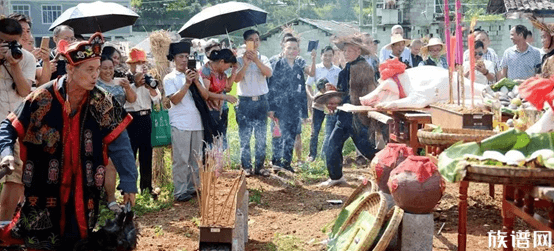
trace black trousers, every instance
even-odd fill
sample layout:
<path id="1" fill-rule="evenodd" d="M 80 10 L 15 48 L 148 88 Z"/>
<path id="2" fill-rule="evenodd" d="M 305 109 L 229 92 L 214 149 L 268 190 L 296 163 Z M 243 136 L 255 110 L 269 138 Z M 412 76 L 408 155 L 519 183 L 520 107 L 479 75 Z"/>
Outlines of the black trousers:
<path id="1" fill-rule="evenodd" d="M 132 149 L 136 160 L 138 151 L 138 157 L 140 169 L 140 188 L 143 192 L 145 188 L 152 192 L 152 158 L 153 150 L 151 142 L 152 126 L 152 121 L 150 116 L 150 112 L 145 113 L 144 111 L 142 116 L 140 112 L 129 112 L 133 116 L 133 120 L 127 128 L 130 139 Z"/>

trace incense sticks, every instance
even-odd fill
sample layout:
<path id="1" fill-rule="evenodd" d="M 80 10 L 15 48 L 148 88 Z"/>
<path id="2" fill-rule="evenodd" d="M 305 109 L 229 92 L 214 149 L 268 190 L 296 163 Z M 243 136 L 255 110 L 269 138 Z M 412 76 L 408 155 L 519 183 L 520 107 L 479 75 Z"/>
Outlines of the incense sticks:
<path id="1" fill-rule="evenodd" d="M 217 182 L 225 166 L 229 163 L 224 153 L 223 146 L 223 140 L 219 137 L 215 137 L 212 145 L 206 149 L 204 153 L 196 156 L 199 169 L 200 184 L 195 183 L 199 200 L 201 221 L 201 226 L 222 226 L 231 224 L 236 210 L 236 202 L 237 194 L 246 176 L 243 170 L 238 177 L 233 180 L 229 191 L 226 191 L 225 182 Z M 231 204 L 228 203 L 232 197 Z"/>

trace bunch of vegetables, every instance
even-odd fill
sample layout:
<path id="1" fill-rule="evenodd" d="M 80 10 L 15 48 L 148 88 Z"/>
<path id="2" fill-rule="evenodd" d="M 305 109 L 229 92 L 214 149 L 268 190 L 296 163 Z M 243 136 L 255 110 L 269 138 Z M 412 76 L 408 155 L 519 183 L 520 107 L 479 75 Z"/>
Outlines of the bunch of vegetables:
<path id="1" fill-rule="evenodd" d="M 504 166 L 508 166 L 526 168 L 543 168 L 554 169 L 554 132 L 547 133 L 529 134 L 514 128 L 485 139 L 480 142 L 460 143 L 455 144 L 441 153 L 439 156 L 438 166 L 442 176 L 451 182 L 460 181 L 464 168 L 462 161 L 477 165 Z"/>

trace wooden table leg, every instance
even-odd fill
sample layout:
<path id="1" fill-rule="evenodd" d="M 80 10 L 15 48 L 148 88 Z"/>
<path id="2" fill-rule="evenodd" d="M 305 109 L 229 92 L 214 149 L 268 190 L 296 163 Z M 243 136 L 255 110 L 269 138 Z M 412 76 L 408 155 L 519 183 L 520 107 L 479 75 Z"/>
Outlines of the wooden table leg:
<path id="1" fill-rule="evenodd" d="M 504 186 L 503 192 L 502 213 L 503 221 L 503 225 L 502 232 L 505 232 L 507 235 L 505 241 L 506 239 L 506 244 L 507 248 L 504 248 L 505 251 L 512 251 L 513 249 L 512 234 L 514 223 L 515 216 L 514 213 L 509 209 L 512 208 L 508 205 L 504 205 L 512 198 L 510 198 L 513 187 Z"/>
<path id="2" fill-rule="evenodd" d="M 468 181 L 461 181 L 459 189 L 459 203 L 458 208 L 459 212 L 458 231 L 458 251 L 466 251 L 466 245 L 467 223 L 467 195 L 469 183 Z"/>
<path id="3" fill-rule="evenodd" d="M 494 199 L 495 193 L 495 189 L 494 184 L 490 183 L 489 184 L 489 196 Z"/>
<path id="4" fill-rule="evenodd" d="M 549 221 L 548 222 L 548 227 L 553 228 L 554 228 L 554 202 L 550 202 L 550 210 L 548 214 Z"/>

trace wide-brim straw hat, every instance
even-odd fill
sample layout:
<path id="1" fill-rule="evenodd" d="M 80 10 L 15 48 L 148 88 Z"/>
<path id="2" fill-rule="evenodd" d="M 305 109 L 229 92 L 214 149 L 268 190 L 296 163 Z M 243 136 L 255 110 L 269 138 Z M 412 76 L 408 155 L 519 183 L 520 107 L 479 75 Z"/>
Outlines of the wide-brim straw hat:
<path id="1" fill-rule="evenodd" d="M 354 35 L 347 36 L 341 37 L 337 37 L 333 39 L 333 43 L 341 50 L 343 50 L 344 46 L 348 44 L 356 46 L 360 48 L 361 49 L 361 53 L 362 55 L 367 54 L 371 53 L 370 52 L 369 48 L 363 43 L 363 39 L 361 35 L 362 34 L 356 34 Z"/>
<path id="2" fill-rule="evenodd" d="M 429 47 L 437 45 L 441 45 L 442 47 L 440 54 L 440 55 L 444 55 L 446 52 L 446 48 L 445 44 L 443 44 L 440 38 L 435 38 L 435 37 L 430 39 L 428 44 L 421 48 L 421 54 L 424 55 L 429 55 L 429 50 L 428 52 Z"/>
<path id="3" fill-rule="evenodd" d="M 391 46 L 396 43 L 403 42 L 404 42 L 406 47 L 407 46 L 410 44 L 411 40 L 407 39 L 404 39 L 401 34 L 396 34 L 391 37 L 391 42 L 385 46 L 386 49 L 391 50 Z"/>
<path id="4" fill-rule="evenodd" d="M 333 98 L 334 97 L 338 97 L 342 98 L 347 94 L 344 92 L 340 92 L 332 90 L 331 91 L 327 91 L 324 93 L 317 93 L 314 97 L 314 102 L 317 104 L 322 105 L 326 105 L 329 99 Z"/>

